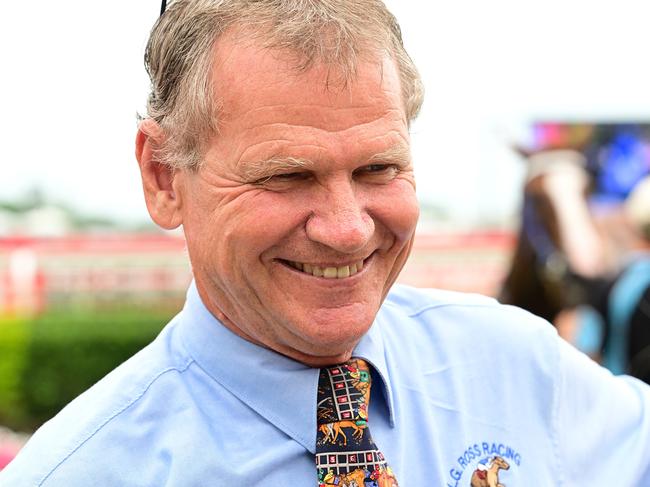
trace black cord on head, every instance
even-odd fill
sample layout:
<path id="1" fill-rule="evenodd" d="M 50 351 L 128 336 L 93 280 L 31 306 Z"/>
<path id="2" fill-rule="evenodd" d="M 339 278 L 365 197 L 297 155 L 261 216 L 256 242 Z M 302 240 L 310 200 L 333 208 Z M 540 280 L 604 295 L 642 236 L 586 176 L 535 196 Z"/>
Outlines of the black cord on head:
<path id="1" fill-rule="evenodd" d="M 166 9 L 166 0 L 162 0 L 161 10 L 160 15 L 162 16 Z"/>

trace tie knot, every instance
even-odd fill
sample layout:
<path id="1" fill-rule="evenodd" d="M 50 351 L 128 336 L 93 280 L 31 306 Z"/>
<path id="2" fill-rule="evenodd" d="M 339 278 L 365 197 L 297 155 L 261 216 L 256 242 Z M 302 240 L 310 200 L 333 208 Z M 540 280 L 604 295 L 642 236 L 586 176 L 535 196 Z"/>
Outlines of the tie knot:
<path id="1" fill-rule="evenodd" d="M 370 396 L 371 378 L 369 366 L 364 360 L 354 358 L 344 363 L 321 369 L 319 378 L 318 397 L 318 425 L 323 424 L 344 421 L 351 421 L 365 425 L 368 417 L 368 408 Z"/>

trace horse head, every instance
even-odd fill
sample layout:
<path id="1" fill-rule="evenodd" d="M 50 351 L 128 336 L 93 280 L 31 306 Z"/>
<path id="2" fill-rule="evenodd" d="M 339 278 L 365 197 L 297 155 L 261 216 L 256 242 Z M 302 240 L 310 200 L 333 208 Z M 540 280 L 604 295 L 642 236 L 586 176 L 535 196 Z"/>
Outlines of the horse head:
<path id="1" fill-rule="evenodd" d="M 509 470 L 510 466 L 503 458 L 499 456 L 494 456 L 491 462 L 492 467 L 497 467 L 497 469 Z"/>

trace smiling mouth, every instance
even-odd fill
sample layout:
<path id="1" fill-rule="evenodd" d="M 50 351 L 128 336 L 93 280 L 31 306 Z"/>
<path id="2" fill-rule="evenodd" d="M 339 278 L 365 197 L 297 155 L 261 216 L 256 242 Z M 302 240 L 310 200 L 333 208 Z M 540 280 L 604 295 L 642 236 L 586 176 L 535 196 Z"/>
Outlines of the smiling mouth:
<path id="1" fill-rule="evenodd" d="M 281 262 L 303 273 L 311 275 L 315 277 L 320 277 L 328 279 L 342 279 L 350 277 L 360 272 L 364 266 L 364 260 L 360 260 L 350 264 L 341 266 L 318 266 L 310 264 L 293 261 L 285 260 L 282 259 Z"/>

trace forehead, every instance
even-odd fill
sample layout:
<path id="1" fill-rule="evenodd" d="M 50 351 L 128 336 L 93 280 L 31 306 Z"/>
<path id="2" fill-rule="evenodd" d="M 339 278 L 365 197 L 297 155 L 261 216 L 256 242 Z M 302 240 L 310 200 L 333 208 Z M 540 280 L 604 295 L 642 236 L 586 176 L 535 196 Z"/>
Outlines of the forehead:
<path id="1" fill-rule="evenodd" d="M 401 94 L 400 81 L 395 62 L 388 54 L 377 54 L 373 60 L 360 60 L 355 71 L 348 81 L 338 68 L 318 63 L 301 72 L 297 68 L 296 56 L 292 52 L 266 49 L 255 43 L 226 35 L 216 44 L 213 59 L 212 84 L 219 106 L 220 118 L 226 120 L 241 117 L 255 118 L 255 123 L 263 123 L 271 111 L 276 117 L 279 109 L 296 124 L 300 124 L 302 117 L 311 124 L 317 121 L 319 113 L 326 111 L 330 114 L 322 120 L 325 130 L 345 130 L 344 126 L 335 126 L 346 117 L 332 117 L 332 110 L 341 113 L 354 112 L 357 124 L 375 119 L 380 112 L 392 112 L 392 118 L 401 118 L 406 123 Z"/>

